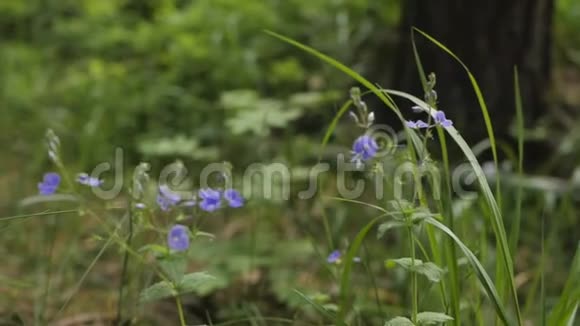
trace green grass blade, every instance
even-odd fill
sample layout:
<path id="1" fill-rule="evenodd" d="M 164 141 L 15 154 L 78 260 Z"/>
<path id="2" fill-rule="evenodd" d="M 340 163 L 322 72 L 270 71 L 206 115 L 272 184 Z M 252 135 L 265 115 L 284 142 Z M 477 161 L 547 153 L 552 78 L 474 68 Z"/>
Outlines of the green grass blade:
<path id="1" fill-rule="evenodd" d="M 363 241 L 372 227 L 384 216 L 382 215 L 375 218 L 365 225 L 365 226 L 356 236 L 345 256 L 344 261 L 343 273 L 342 273 L 340 289 L 340 301 L 339 308 L 336 319 L 336 325 L 343 325 L 347 310 L 348 302 L 351 286 L 351 281 L 350 277 L 355 256 L 361 246 Z"/>
<path id="2" fill-rule="evenodd" d="M 450 55 L 454 59 L 463 67 L 467 74 L 469 78 L 473 88 L 476 94 L 477 99 L 480 106 L 485 123 L 487 131 L 492 147 L 492 154 L 494 158 L 496 165 L 498 160 L 496 147 L 495 142 L 495 137 L 492 124 L 486 104 L 480 88 L 475 78 L 471 72 L 465 64 L 449 49 L 444 45 L 428 34 L 417 28 L 413 27 L 413 30 L 419 33 L 431 42 Z"/>
<path id="3" fill-rule="evenodd" d="M 78 212 L 77 208 L 74 210 L 67 210 L 53 211 L 49 211 L 49 210 L 37 213 L 19 215 L 0 218 L 0 222 L 4 222 L 9 221 L 23 219 L 40 216 L 57 215 L 68 214 Z"/>
<path id="4" fill-rule="evenodd" d="M 294 289 L 294 292 L 301 298 L 306 302 L 311 305 L 318 311 L 327 318 L 331 320 L 335 318 L 333 314 L 322 306 L 308 297 L 308 296 L 296 289 Z"/>
<path id="5" fill-rule="evenodd" d="M 507 313 L 504 308 L 502 302 L 492 281 L 487 273 L 477 258 L 465 244 L 446 226 L 437 220 L 431 217 L 426 217 L 425 222 L 430 224 L 442 231 L 452 239 L 467 258 L 469 263 L 474 269 L 475 273 L 494 307 L 498 316 L 505 325 L 512 325 L 509 321 Z"/>
<path id="6" fill-rule="evenodd" d="M 338 197 L 326 197 L 332 200 L 341 201 L 345 202 L 358 204 L 361 205 L 378 210 L 386 214 L 390 214 L 390 212 L 383 208 L 379 206 L 371 204 L 361 201 L 349 199 Z"/>
<path id="7" fill-rule="evenodd" d="M 314 56 L 336 68 L 349 76 L 371 91 L 395 113 L 401 121 L 403 121 L 403 117 L 397 108 L 394 102 L 389 96 L 390 95 L 384 93 L 375 85 L 353 70 L 336 60 L 310 47 L 300 43 L 294 40 L 274 32 L 266 30 L 265 33 L 300 49 Z"/>
<path id="8" fill-rule="evenodd" d="M 558 301 L 550 313 L 547 325 L 566 325 L 574 318 L 580 302 L 580 243 L 579 243 L 569 272 L 569 276 L 562 293 Z"/>
<path id="9" fill-rule="evenodd" d="M 514 67 L 514 90 L 515 98 L 516 118 L 516 122 L 518 154 L 517 174 L 519 178 L 523 178 L 523 161 L 524 151 L 523 147 L 524 137 L 524 127 L 522 101 L 520 89 L 518 72 L 517 67 Z M 510 233 L 510 247 L 512 251 L 512 258 L 513 260 L 518 245 L 521 217 L 521 211 L 523 190 L 523 186 L 521 183 L 517 186 L 516 193 L 516 210 Z"/>
<path id="10" fill-rule="evenodd" d="M 322 156 L 325 148 L 340 119 L 347 111 L 352 104 L 352 100 L 348 100 L 339 110 L 333 119 L 328 127 L 326 132 L 321 143 L 321 147 L 319 157 L 319 162 L 322 158 Z"/>

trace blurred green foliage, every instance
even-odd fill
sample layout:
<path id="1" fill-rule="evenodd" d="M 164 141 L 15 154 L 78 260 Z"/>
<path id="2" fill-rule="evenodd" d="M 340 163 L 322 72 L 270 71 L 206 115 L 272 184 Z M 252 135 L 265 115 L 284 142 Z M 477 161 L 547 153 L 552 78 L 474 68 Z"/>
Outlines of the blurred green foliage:
<path id="1" fill-rule="evenodd" d="M 233 0 L 105 0 L 60 1 L 62 0 L 0 1 L 0 32 L 4 36 L 0 48 L 0 99 L 4 112 L 0 124 L 5 140 L 18 140 L 9 150 L 31 154 L 48 126 L 79 147 L 71 154 L 79 158 L 81 167 L 111 156 L 112 146 L 122 146 L 132 154 L 159 154 L 159 150 L 151 150 L 151 142 L 161 138 L 164 144 L 180 135 L 175 144 L 177 154 L 184 145 L 179 139 L 187 141 L 187 149 L 224 144 L 230 135 L 265 136 L 270 128 L 281 128 L 305 114 L 306 105 L 286 105 L 294 100 L 291 95 L 305 92 L 309 100 L 326 97 L 324 91 L 344 86 L 349 81 L 339 74 L 321 66 L 316 60 L 295 51 L 264 34 L 263 29 L 276 30 L 314 46 L 350 64 L 356 65 L 355 54 L 360 54 L 380 29 L 396 25 L 399 14 L 398 1 L 377 2 L 368 0 L 309 1 L 307 5 L 301 0 L 256 0 L 240 2 Z M 222 110 L 230 108 L 228 97 L 240 95 L 238 89 L 250 89 L 247 110 L 232 113 Z M 255 120 L 269 111 L 263 125 Z M 205 158 L 214 159 L 216 153 L 210 149 Z"/>
<path id="2" fill-rule="evenodd" d="M 556 0 L 555 27 L 555 41 L 558 52 L 559 58 L 572 63 L 580 67 L 580 33 L 578 32 L 580 29 L 580 2 L 573 0 Z"/>

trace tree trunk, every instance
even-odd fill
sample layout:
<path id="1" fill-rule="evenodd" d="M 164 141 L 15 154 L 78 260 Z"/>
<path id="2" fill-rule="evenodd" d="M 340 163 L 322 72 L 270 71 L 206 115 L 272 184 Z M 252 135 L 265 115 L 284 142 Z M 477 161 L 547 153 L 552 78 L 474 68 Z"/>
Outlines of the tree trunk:
<path id="1" fill-rule="evenodd" d="M 404 7 L 400 35 L 399 51 L 393 74 L 394 81 L 390 83 L 394 88 L 420 95 L 422 91 L 412 51 L 410 30 L 412 25 L 431 35 L 455 53 L 470 69 L 480 85 L 498 138 L 509 138 L 509 126 L 515 116 L 513 70 L 514 66 L 518 66 L 525 119 L 529 125 L 544 112 L 545 96 L 550 80 L 550 61 L 553 0 L 494 0 L 480 1 L 446 0 L 433 1 L 407 0 Z M 452 119 L 471 144 L 488 137 L 475 93 L 467 75 L 461 66 L 446 53 L 415 32 L 416 43 L 426 73 L 435 72 L 437 79 L 438 106 L 447 113 L 447 117 Z"/>

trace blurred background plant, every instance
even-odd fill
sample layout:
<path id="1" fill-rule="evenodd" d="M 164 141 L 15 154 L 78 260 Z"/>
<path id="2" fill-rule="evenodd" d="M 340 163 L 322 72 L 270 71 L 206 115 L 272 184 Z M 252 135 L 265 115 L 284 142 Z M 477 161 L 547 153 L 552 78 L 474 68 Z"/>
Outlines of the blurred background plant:
<path id="1" fill-rule="evenodd" d="M 305 188 L 308 170 L 320 157 L 348 151 L 357 131 L 349 125 L 340 123 L 322 155 L 319 144 L 329 123 L 346 100 L 353 80 L 314 58 L 264 34 L 263 29 L 274 30 L 322 51 L 364 75 L 390 74 L 402 35 L 403 1 L 358 0 L 189 0 L 33 0 L 29 1 L 0 1 L 0 142 L 0 217 L 54 208 L 71 208 L 59 202 L 28 206 L 20 200 L 36 192 L 37 179 L 51 166 L 42 141 L 48 127 L 61 137 L 61 155 L 75 171 L 90 171 L 97 163 L 113 160 L 116 146 L 123 148 L 126 170 L 142 161 L 151 162 L 154 176 L 164 165 L 181 159 L 194 177 L 206 163 L 231 161 L 237 174 L 250 163 L 284 162 L 292 167 L 292 182 Z M 332 309 L 336 289 L 325 256 L 334 249 L 345 248 L 363 222 L 351 219 L 369 211 L 317 197 L 309 201 L 255 201 L 235 216 L 224 215 L 207 222 L 207 226 L 221 241 L 192 243 L 196 268 L 201 265 L 217 276 L 219 282 L 199 296 L 186 298 L 187 311 L 201 322 L 210 314 L 217 320 L 253 317 L 258 325 L 270 325 L 264 315 L 317 321 L 316 305 L 308 305 L 295 289 L 308 292 L 308 300 Z M 540 314 L 533 306 L 538 287 L 536 269 L 540 216 L 559 218 L 550 225 L 548 249 L 553 254 L 551 263 L 541 261 L 555 273 L 545 286 L 548 293 L 558 293 L 578 238 L 575 195 L 568 180 L 580 161 L 580 138 L 578 125 L 580 102 L 580 1 L 556 0 L 553 21 L 553 86 L 549 91 L 549 106 L 541 120 L 526 131 L 528 139 L 552 143 L 553 155 L 538 169 L 541 175 L 525 177 L 524 211 L 530 222 L 522 231 L 518 270 L 532 316 Z M 2 224 L 0 252 L 5 259 L 0 270 L 0 313 L 7 320 L 17 320 L 30 314 L 54 316 L 70 294 L 75 296 L 60 317 L 114 311 L 121 263 L 113 251 L 103 254 L 80 288 L 75 287 L 103 246 L 95 237 L 101 226 L 77 217 L 58 217 L 45 220 L 20 220 Z M 405 294 L 404 275 L 384 271 L 382 265 L 354 276 L 353 282 L 364 282 L 367 295 L 358 295 L 354 304 L 368 325 L 376 325 L 386 312 L 377 310 L 375 300 L 388 303 L 388 314 L 404 311 Z M 393 257 L 404 250 L 404 241 L 393 235 L 365 249 L 367 257 L 384 257 L 385 244 Z M 165 324 L 175 316 L 173 305 L 157 304 L 154 309 L 139 307 L 140 319 Z M 485 217 L 476 202 L 455 201 L 454 206 L 467 220 Z M 506 217 L 516 210 L 509 186 L 504 198 Z M 334 195 L 332 175 L 320 178 L 325 195 Z M 505 179 L 522 185 L 507 166 Z M 485 228 L 471 244 L 485 243 Z M 55 234 L 44 233 L 48 225 L 59 224 Z M 331 239 L 321 239 L 325 227 L 329 228 Z M 381 275 L 378 288 L 372 284 L 376 273 Z M 325 216 L 332 216 L 331 226 L 323 224 Z M 376 68 L 376 61 L 385 64 L 386 70 Z M 565 179 L 551 178 L 552 173 Z"/>

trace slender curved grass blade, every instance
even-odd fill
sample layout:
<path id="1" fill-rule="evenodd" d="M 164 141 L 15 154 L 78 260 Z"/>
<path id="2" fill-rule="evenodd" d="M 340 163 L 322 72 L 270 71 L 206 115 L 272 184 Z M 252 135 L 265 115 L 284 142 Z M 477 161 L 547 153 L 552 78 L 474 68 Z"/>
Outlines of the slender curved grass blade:
<path id="1" fill-rule="evenodd" d="M 456 243 L 458 247 L 464 254 L 468 260 L 469 264 L 473 267 L 475 273 L 490 299 L 499 317 L 505 325 L 512 325 L 509 321 L 507 313 L 504 308 L 502 302 L 492 281 L 483 267 L 477 258 L 465 244 L 446 226 L 432 217 L 426 217 L 425 222 L 430 224 L 442 231 L 446 234 Z"/>
<path id="2" fill-rule="evenodd" d="M 413 26 L 413 30 L 419 33 L 431 42 L 447 53 L 461 65 L 467 73 L 471 83 L 474 90 L 483 115 L 489 139 L 492 145 L 492 151 L 495 163 L 497 164 L 498 159 L 497 156 L 497 151 L 495 143 L 495 137 L 492 124 L 486 104 L 480 88 L 475 78 L 467 66 L 449 49 L 444 45 L 428 34 L 417 28 Z"/>
<path id="3" fill-rule="evenodd" d="M 549 316 L 547 325 L 568 325 L 574 318 L 580 302 L 580 244 L 579 242 L 569 273 L 569 277 L 565 285 L 562 293 L 559 299 Z"/>
<path id="4" fill-rule="evenodd" d="M 336 114 L 328 127 L 321 144 L 321 147 L 319 157 L 319 161 L 321 160 L 324 150 L 341 117 L 343 116 L 352 104 L 352 100 L 348 100 L 339 110 Z"/>
<path id="5" fill-rule="evenodd" d="M 389 214 L 389 212 L 383 208 L 379 206 L 370 204 L 362 201 L 355 200 L 337 197 L 328 197 L 329 199 L 346 202 L 353 203 L 369 207 L 380 211 L 386 214 Z"/>
<path id="6" fill-rule="evenodd" d="M 523 177 L 523 159 L 524 151 L 523 147 L 524 135 L 524 131 L 523 112 L 521 95 L 519 81 L 518 71 L 517 67 L 514 67 L 514 90 L 515 98 L 516 120 L 517 141 L 518 151 L 517 158 L 518 156 L 517 174 L 519 179 Z M 512 251 L 512 259 L 513 259 L 518 245 L 521 217 L 522 196 L 523 192 L 523 186 L 521 183 L 517 186 L 516 193 L 516 210 L 510 233 L 510 247 Z"/>
<path id="7" fill-rule="evenodd" d="M 396 107 L 394 101 L 386 94 L 382 93 L 378 87 L 353 70 L 336 60 L 310 47 L 275 32 L 266 30 L 265 33 L 300 49 L 314 56 L 331 65 L 349 76 L 364 86 L 371 91 L 395 113 L 402 122 L 403 118 L 399 111 Z"/>
<path id="8" fill-rule="evenodd" d="M 68 214 L 78 212 L 78 210 L 74 209 L 76 210 L 71 210 L 49 211 L 45 211 L 37 213 L 27 214 L 5 217 L 0 218 L 0 222 L 2 222 L 21 219 L 25 219 L 27 218 L 40 216 L 57 215 Z"/>
<path id="9" fill-rule="evenodd" d="M 335 318 L 332 313 L 316 302 L 309 298 L 309 297 L 298 290 L 294 288 L 294 292 L 306 302 L 311 305 L 324 316 L 331 320 Z"/>

